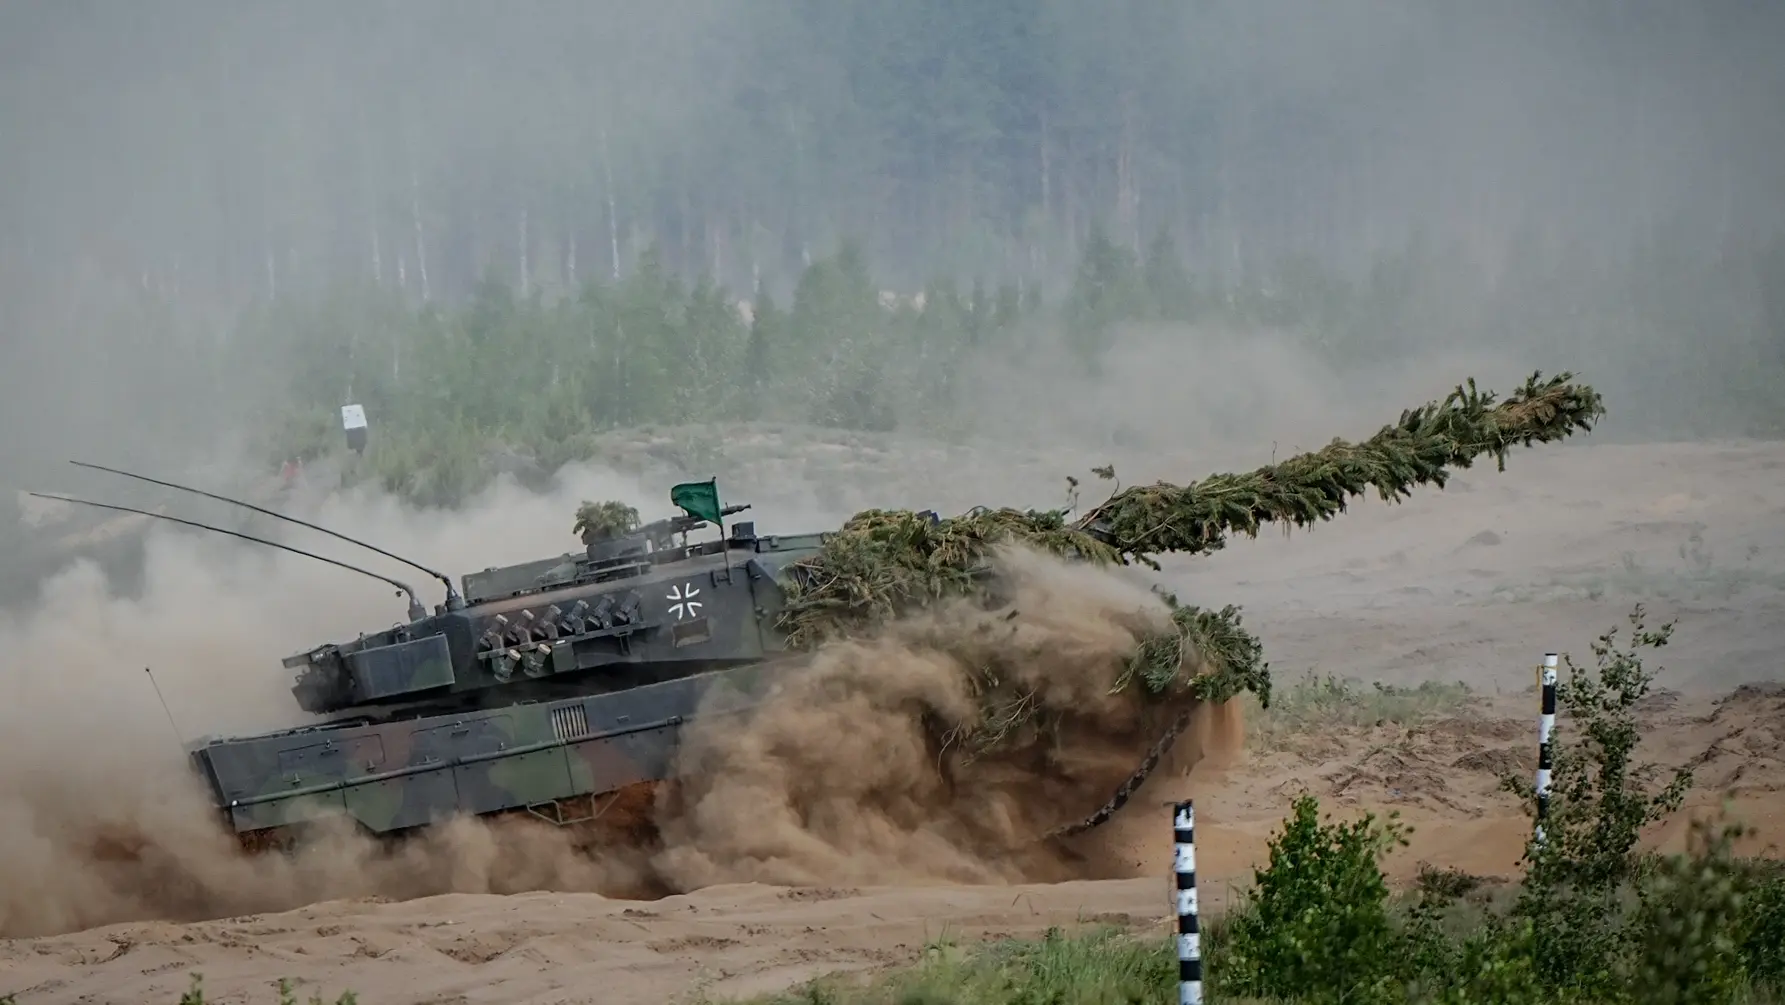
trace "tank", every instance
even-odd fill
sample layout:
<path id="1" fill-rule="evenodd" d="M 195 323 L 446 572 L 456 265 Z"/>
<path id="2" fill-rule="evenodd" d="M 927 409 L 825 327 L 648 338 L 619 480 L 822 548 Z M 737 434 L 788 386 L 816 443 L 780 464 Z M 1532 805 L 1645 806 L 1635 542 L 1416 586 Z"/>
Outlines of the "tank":
<path id="1" fill-rule="evenodd" d="M 457 816 L 523 815 L 563 827 L 612 821 L 626 796 L 672 780 L 686 731 L 696 717 L 732 715 L 750 709 L 777 674 L 805 656 L 781 629 L 789 584 L 823 591 L 845 581 L 794 582 L 798 562 L 824 552 L 828 534 L 758 536 L 749 521 L 726 522 L 749 507 L 721 507 L 716 480 L 676 485 L 669 499 L 683 514 L 640 527 L 627 507 L 588 514 L 584 550 L 452 578 L 368 543 L 244 502 L 110 468 L 74 463 L 217 499 L 321 531 L 420 569 L 446 585 L 446 601 L 429 612 L 408 585 L 379 573 L 243 533 L 126 507 L 86 503 L 200 527 L 308 556 L 388 583 L 409 597 L 408 619 L 390 628 L 287 657 L 296 707 L 322 719 L 297 728 L 196 742 L 188 752 L 227 826 L 249 846 L 291 839 L 308 825 L 344 816 L 372 835 L 396 836 Z M 1336 438 L 1323 448 L 1247 472 L 1219 474 L 1182 486 L 1160 482 L 1121 489 L 1068 524 L 1063 513 L 980 509 L 967 516 L 966 536 L 1012 526 L 1064 554 L 1154 565 L 1154 555 L 1213 553 L 1233 534 L 1256 535 L 1263 522 L 1306 527 L 1331 519 L 1370 488 L 1391 502 L 1490 455 L 1503 467 L 1508 446 L 1553 442 L 1590 428 L 1604 410 L 1598 392 L 1562 373 L 1544 382 L 1537 373 L 1504 401 L 1467 383 L 1354 444 Z M 1268 703 L 1269 671 L 1256 638 L 1242 629 L 1236 607 L 1202 611 L 1168 596 L 1175 631 L 1142 642 L 1135 660 L 1170 659 L 1162 680 L 1177 681 L 1184 644 L 1194 647 L 1200 668 L 1149 711 L 1175 713 L 1133 771 L 1098 810 L 1043 836 L 1070 836 L 1105 822 L 1131 798 L 1188 724 L 1194 704 L 1252 691 Z M 907 536 L 936 514 L 896 512 L 892 526 Z M 999 715 L 1034 714 L 1026 696 L 1008 695 Z M 885 520 L 889 510 L 859 512 L 851 522 Z M 1155 669 L 1133 663 L 1145 687 Z M 689 540 L 712 527 L 712 540 Z"/>
<path id="2" fill-rule="evenodd" d="M 395 626 L 285 657 L 295 706 L 320 721 L 256 735 L 201 738 L 186 751 L 226 826 L 250 849 L 291 846 L 311 825 L 344 816 L 371 835 L 397 837 L 459 815 L 521 814 L 564 827 L 602 819 L 627 792 L 643 793 L 672 776 L 683 732 L 720 688 L 717 715 L 737 714 L 755 704 L 773 673 L 793 656 L 777 626 L 787 565 L 820 549 L 822 534 L 758 536 L 750 521 L 730 522 L 749 505 L 720 506 L 716 480 L 676 485 L 669 496 L 683 514 L 636 527 L 586 533 L 584 550 L 450 578 L 362 541 L 249 503 L 111 468 L 82 465 L 213 498 L 321 531 L 422 569 L 446 583 L 446 602 L 428 611 L 403 582 L 275 541 L 159 513 L 62 496 L 45 497 L 164 519 L 290 551 L 385 581 L 409 597 L 408 618 Z"/>
<path id="3" fill-rule="evenodd" d="M 461 597 L 396 627 L 291 655 L 283 664 L 296 672 L 291 690 L 298 708 L 328 718 L 321 723 L 257 735 L 205 739 L 189 746 L 190 756 L 229 827 L 250 847 L 284 843 L 300 826 L 343 814 L 374 835 L 399 835 L 458 815 L 529 814 L 559 826 L 592 820 L 617 793 L 671 777 L 682 734 L 714 688 L 725 687 L 728 711 L 748 708 L 787 649 L 777 628 L 783 566 L 818 549 L 820 535 L 757 536 L 752 522 L 734 522 L 712 540 L 689 540 L 715 522 L 690 512 L 588 544 L 583 551 L 465 575 Z M 719 523 L 748 506 L 720 509 Z"/>

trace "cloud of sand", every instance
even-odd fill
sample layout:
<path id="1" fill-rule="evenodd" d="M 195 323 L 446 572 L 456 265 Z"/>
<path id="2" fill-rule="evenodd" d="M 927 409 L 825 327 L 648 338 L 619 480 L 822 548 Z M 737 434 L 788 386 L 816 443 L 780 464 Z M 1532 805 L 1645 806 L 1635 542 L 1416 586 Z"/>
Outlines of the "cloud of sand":
<path id="1" fill-rule="evenodd" d="M 764 882 L 777 884 L 1037 881 L 1095 874 L 1101 867 L 1094 853 L 1071 862 L 1037 837 L 1095 811 L 1133 771 L 1170 714 L 1110 690 L 1143 636 L 1170 629 L 1169 607 L 1127 571 L 1071 566 L 1047 556 L 1011 549 L 998 558 L 1004 599 L 992 608 L 963 601 L 896 625 L 875 640 L 828 646 L 778 685 L 778 694 L 739 723 L 697 719 L 686 741 L 680 806 L 664 822 L 665 849 L 654 860 L 669 885 L 684 889 L 725 882 Z M 973 683 L 988 666 L 1042 708 L 1065 714 L 1052 727 L 1061 743 L 1040 730 L 994 755 L 972 758 L 944 737 L 988 725 Z M 1187 735 L 1179 740 L 1188 751 L 1199 741 Z"/>

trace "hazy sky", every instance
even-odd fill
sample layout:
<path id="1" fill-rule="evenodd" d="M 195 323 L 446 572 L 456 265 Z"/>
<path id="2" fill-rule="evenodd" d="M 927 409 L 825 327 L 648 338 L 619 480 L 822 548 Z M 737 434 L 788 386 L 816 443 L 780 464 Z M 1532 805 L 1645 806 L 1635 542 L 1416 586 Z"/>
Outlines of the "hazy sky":
<path id="1" fill-rule="evenodd" d="M 907 288 L 940 271 L 1057 280 L 1069 274 L 1075 241 L 1098 219 L 1135 242 L 1163 227 L 1196 269 L 1249 273 L 1290 253 L 1364 266 L 1422 233 L 1451 275 L 1433 327 L 1476 308 L 1507 270 L 1627 256 L 1651 242 L 1695 268 L 1733 261 L 1729 315 L 1742 325 L 1760 314 L 1749 256 L 1785 226 L 1785 4 L 1763 0 L 1501 0 L 1119 0 L 908 0 L 641 0 L 634 2 L 415 0 L 11 0 L 0 6 L 0 411 L 9 426 L 48 414 L 89 443 L 155 426 L 163 440 L 203 419 L 211 402 L 173 391 L 252 303 L 372 278 L 450 300 L 489 266 L 545 286 L 606 274 L 655 240 L 682 270 L 714 270 L 735 290 L 760 275 L 784 289 L 804 259 L 846 233 L 862 237 L 882 281 Z M 1549 315 L 1576 318 L 1623 307 L 1569 279 L 1550 292 Z"/>
<path id="2" fill-rule="evenodd" d="M 179 272 L 194 289 L 263 286 L 267 252 L 297 276 L 369 271 L 376 228 L 394 266 L 416 194 L 446 256 L 458 230 L 495 230 L 511 246 L 526 207 L 539 242 L 605 238 L 605 181 L 613 173 L 624 225 L 673 232 L 690 193 L 702 203 L 687 210 L 738 231 L 748 222 L 790 245 L 830 237 L 851 205 L 905 206 L 913 191 L 949 190 L 964 162 L 984 189 L 971 208 L 1008 230 L 1041 180 L 1041 116 L 1049 114 L 1056 187 L 1082 186 L 1081 198 L 1111 197 L 1115 165 L 1070 180 L 1069 158 L 1119 154 L 1071 144 L 1120 144 L 1125 120 L 1140 137 L 1131 166 L 1145 221 L 1280 249 L 1336 250 L 1399 240 L 1413 225 L 1495 239 L 1532 222 L 1580 235 L 1618 235 L 1687 218 L 1718 230 L 1780 223 L 1785 125 L 1774 112 L 1785 89 L 1785 6 L 1763 0 L 1441 3 L 1386 0 L 991 2 L 971 13 L 928 0 L 886 14 L 869 5 L 762 0 L 279 3 L 227 0 L 11 2 L 0 8 L 0 164 L 4 250 L 64 269 L 83 259 L 111 274 Z M 584 246 L 585 268 L 605 252 Z"/>

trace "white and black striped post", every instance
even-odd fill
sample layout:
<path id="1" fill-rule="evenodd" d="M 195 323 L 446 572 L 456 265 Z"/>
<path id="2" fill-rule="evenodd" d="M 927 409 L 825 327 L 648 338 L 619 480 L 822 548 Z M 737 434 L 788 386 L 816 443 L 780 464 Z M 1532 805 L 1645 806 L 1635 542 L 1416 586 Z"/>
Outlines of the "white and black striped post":
<path id="1" fill-rule="evenodd" d="M 1556 693 L 1558 674 L 1558 654 L 1548 652 L 1544 658 L 1540 679 L 1541 709 L 1539 736 L 1539 756 L 1535 782 L 1536 814 L 1535 841 L 1540 847 L 1544 841 L 1543 822 L 1547 814 L 1551 778 L 1553 737 L 1556 713 Z"/>
<path id="2" fill-rule="evenodd" d="M 1189 799 L 1174 805 L 1175 876 L 1177 927 L 1177 951 L 1179 963 L 1179 1005 L 1201 1005 L 1203 999 L 1197 891 L 1196 887 L 1193 804 Z"/>

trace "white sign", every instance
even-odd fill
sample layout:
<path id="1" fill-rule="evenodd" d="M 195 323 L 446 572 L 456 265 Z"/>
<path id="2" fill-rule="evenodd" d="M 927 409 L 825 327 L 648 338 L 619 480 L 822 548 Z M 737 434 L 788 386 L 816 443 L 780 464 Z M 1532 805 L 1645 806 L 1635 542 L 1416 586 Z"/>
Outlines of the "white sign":
<path id="1" fill-rule="evenodd" d="M 672 602 L 669 609 L 678 621 L 697 616 L 703 602 L 692 600 L 700 591 L 690 583 L 680 587 L 672 587 L 666 599 Z"/>
<path id="2" fill-rule="evenodd" d="M 350 404 L 342 407 L 341 411 L 343 430 L 365 429 L 367 425 L 364 407 L 359 404 Z"/>

